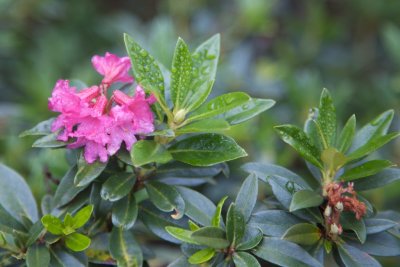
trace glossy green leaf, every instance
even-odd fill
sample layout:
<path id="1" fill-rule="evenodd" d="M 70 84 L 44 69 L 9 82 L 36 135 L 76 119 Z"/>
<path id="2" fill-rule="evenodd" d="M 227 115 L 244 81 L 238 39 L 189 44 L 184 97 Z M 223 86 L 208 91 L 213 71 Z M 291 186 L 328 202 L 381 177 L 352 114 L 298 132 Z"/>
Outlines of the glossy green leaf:
<path id="1" fill-rule="evenodd" d="M 18 136 L 21 137 L 30 136 L 41 135 L 48 135 L 52 133 L 51 128 L 52 123 L 54 122 L 55 118 L 50 118 L 50 119 L 40 122 L 32 128 L 23 132 Z"/>
<path id="2" fill-rule="evenodd" d="M 52 215 L 49 214 L 42 217 L 41 221 L 46 230 L 55 235 L 59 235 L 63 234 L 63 228 L 64 228 L 63 224 L 60 219 Z"/>
<path id="3" fill-rule="evenodd" d="M 250 174 L 245 180 L 242 185 L 238 193 L 235 201 L 236 207 L 243 215 L 245 221 L 247 222 L 250 217 L 254 207 L 255 206 L 258 194 L 258 181 L 257 177 L 253 174 Z"/>
<path id="4" fill-rule="evenodd" d="M 206 41 L 199 46 L 192 55 L 193 67 L 192 75 L 192 79 L 190 85 L 188 89 L 185 103 L 184 108 L 189 111 L 194 110 L 200 106 L 207 98 L 212 88 L 215 78 L 219 56 L 220 50 L 220 35 L 216 34 Z"/>
<path id="5" fill-rule="evenodd" d="M 202 120 L 191 123 L 182 127 L 175 131 L 178 134 L 192 133 L 207 132 L 218 132 L 228 130 L 230 127 L 229 123 L 226 120 L 222 119 L 205 119 L 207 120 Z"/>
<path id="6" fill-rule="evenodd" d="M 191 82 L 192 74 L 192 68 L 193 62 L 188 47 L 182 38 L 178 38 L 173 58 L 171 72 L 171 87 L 170 91 L 171 95 L 171 99 L 174 105 L 174 113 L 175 113 L 184 108 L 187 100 L 189 88 Z"/>
<path id="7" fill-rule="evenodd" d="M 4 209 L 12 216 L 16 219 L 21 222 L 22 220 L 22 214 L 28 218 L 32 221 L 38 221 L 38 212 L 36 202 L 31 191 L 29 187 L 23 178 L 17 173 L 13 170 L 6 166 L 0 163 L 0 202 Z"/>
<path id="8" fill-rule="evenodd" d="M 83 156 L 84 155 L 81 155 L 78 162 L 78 170 L 74 179 L 74 184 L 79 187 L 81 187 L 87 185 L 97 178 L 102 172 L 105 168 L 107 164 L 99 161 L 96 161 L 90 164 L 87 163 Z"/>
<path id="9" fill-rule="evenodd" d="M 204 104 L 199 108 L 189 115 L 188 120 L 187 118 L 187 123 L 197 120 L 201 120 L 211 118 L 229 111 L 235 108 L 239 107 L 248 102 L 251 98 L 246 94 L 242 92 L 231 92 L 233 93 L 228 93 L 217 97 Z"/>
<path id="10" fill-rule="evenodd" d="M 56 132 L 44 136 L 36 140 L 32 145 L 32 147 L 39 148 L 57 148 L 64 147 L 66 146 L 66 142 L 60 141 L 57 139 L 58 133 Z"/>
<path id="11" fill-rule="evenodd" d="M 312 108 L 311 110 L 310 108 L 308 119 L 305 121 L 304 126 L 304 131 L 307 135 L 312 140 L 314 145 L 317 147 L 320 152 L 324 149 L 324 137 L 319 124 L 317 123 L 316 118 L 318 115 L 319 110 L 316 108 Z"/>
<path id="12" fill-rule="evenodd" d="M 0 203 L 0 230 L 7 233 L 12 234 L 14 230 L 16 230 L 24 232 L 27 230 L 27 227 L 23 225 L 23 223 L 19 221 L 11 215 L 8 211 L 4 209 L 4 208 Z"/>
<path id="13" fill-rule="evenodd" d="M 255 255 L 267 261 L 280 266 L 289 267 L 322 267 L 322 264 L 308 254 L 303 248 L 298 245 L 285 240 L 283 240 L 276 238 L 264 237 L 262 243 L 258 246 L 254 252 Z"/>
<path id="14" fill-rule="evenodd" d="M 360 179 L 356 179 L 354 182 L 354 186 L 357 191 L 361 191 L 368 190 L 385 186 L 386 185 L 394 182 L 400 180 L 400 169 L 398 168 L 387 168 L 389 169 L 385 169 L 378 173 L 374 175 L 364 178 Z"/>
<path id="15" fill-rule="evenodd" d="M 200 244 L 198 243 L 191 238 L 193 231 L 191 231 L 181 228 L 170 226 L 165 227 L 165 229 L 169 234 L 178 239 L 186 243 L 193 244 L 198 244 L 196 245 Z"/>
<path id="16" fill-rule="evenodd" d="M 261 266 L 255 257 L 250 254 L 246 252 L 238 251 L 240 252 L 235 252 L 233 255 L 233 260 L 234 262 L 236 267 L 261 267 Z"/>
<path id="17" fill-rule="evenodd" d="M 203 245 L 207 246 L 211 248 L 220 249 L 226 248 L 230 245 L 228 241 L 225 237 L 225 233 L 221 228 L 213 227 L 207 226 L 209 227 L 204 227 L 192 233 L 191 238 L 196 242 Z"/>
<path id="18" fill-rule="evenodd" d="M 48 249 L 45 245 L 40 245 L 36 244 L 31 246 L 30 246 L 27 251 L 26 258 L 26 263 L 28 267 L 42 267 L 49 266 L 50 260 L 50 253 Z"/>
<path id="19" fill-rule="evenodd" d="M 204 263 L 208 261 L 214 257 L 215 253 L 215 249 L 211 248 L 205 248 L 195 253 L 189 257 L 188 262 L 191 264 L 199 264 Z"/>
<path id="20" fill-rule="evenodd" d="M 308 136 L 299 128 L 295 126 L 291 125 L 283 125 L 279 126 L 275 126 L 274 128 L 277 132 L 283 141 L 290 145 L 305 159 L 317 167 L 322 168 L 322 165 L 320 161 L 319 153 L 318 149 L 312 142 Z"/>
<path id="21" fill-rule="evenodd" d="M 323 135 L 323 137 L 326 143 L 326 148 L 330 146 L 334 143 L 336 135 L 336 113 L 333 101 L 327 89 L 323 89 L 320 100 L 319 111 L 317 118 L 317 122 Z"/>
<path id="22" fill-rule="evenodd" d="M 139 245 L 136 241 L 131 231 L 125 231 L 117 227 L 113 227 L 111 234 L 110 239 L 109 249 L 113 258 L 117 260 L 118 266 L 125 267 L 141 267 L 143 260 L 143 255 L 141 249 Z"/>
<path id="23" fill-rule="evenodd" d="M 308 190 L 301 190 L 294 193 L 290 206 L 289 210 L 292 212 L 297 210 L 312 207 L 316 207 L 322 204 L 323 200 L 322 196 L 318 193 L 314 191 Z"/>
<path id="24" fill-rule="evenodd" d="M 367 218 L 363 220 L 365 221 L 366 231 L 368 235 L 379 233 L 387 230 L 399 225 L 400 224 L 396 222 L 391 220 L 378 218 Z"/>
<path id="25" fill-rule="evenodd" d="M 188 224 L 191 231 L 195 231 L 201 228 L 199 227 L 201 226 L 199 226 L 191 220 L 188 220 Z"/>
<path id="26" fill-rule="evenodd" d="M 173 159 L 170 154 L 165 148 L 164 146 L 160 144 L 150 140 L 140 140 L 133 145 L 131 152 L 131 158 L 133 163 L 135 167 L 138 167 L 150 163 L 154 162 L 159 163 L 166 163 Z"/>
<path id="27" fill-rule="evenodd" d="M 347 169 L 344 173 L 340 178 L 340 179 L 345 181 L 349 181 L 366 177 L 373 175 L 381 171 L 386 168 L 394 166 L 395 164 L 387 160 L 372 160 L 364 163 L 351 169 Z"/>
<path id="28" fill-rule="evenodd" d="M 50 253 L 51 251 L 51 258 L 50 265 L 48 266 L 55 267 L 84 267 L 88 265 L 88 260 L 86 256 L 83 252 L 79 253 L 72 253 L 68 250 L 57 246 L 51 248 Z"/>
<path id="29" fill-rule="evenodd" d="M 352 213 L 345 212 L 341 214 L 340 221 L 344 230 L 350 230 L 354 231 L 357 236 L 357 237 L 361 243 L 365 242 L 367 236 L 366 227 L 363 219 L 359 220 L 358 221 Z"/>
<path id="30" fill-rule="evenodd" d="M 246 152 L 231 138 L 220 134 L 201 134 L 189 137 L 179 141 L 170 147 L 169 151 L 176 160 L 196 166 L 208 166 L 222 162 L 231 160 L 246 156 Z"/>
<path id="31" fill-rule="evenodd" d="M 87 223 L 91 216 L 93 211 L 94 206 L 92 205 L 88 205 L 77 212 L 73 217 L 73 222 L 72 227 L 75 229 L 81 228 L 83 226 Z"/>
<path id="32" fill-rule="evenodd" d="M 352 115 L 348 120 L 342 130 L 339 136 L 337 143 L 337 147 L 340 152 L 345 153 L 350 147 L 353 141 L 355 133 L 356 125 L 356 119 L 355 115 Z"/>
<path id="33" fill-rule="evenodd" d="M 112 211 L 112 222 L 114 226 L 120 227 L 124 230 L 126 230 L 130 229 L 134 226 L 138 213 L 138 206 L 136 202 L 135 198 L 133 194 L 129 194 L 113 204 Z"/>
<path id="34" fill-rule="evenodd" d="M 297 224 L 288 229 L 284 234 L 282 238 L 291 242 L 296 243 L 300 245 L 312 245 L 318 242 L 320 239 L 322 235 L 320 229 L 316 226 L 312 224 L 306 223 L 300 223 L 302 224 Z"/>
<path id="35" fill-rule="evenodd" d="M 180 218 L 184 215 L 185 207 L 185 202 L 177 190 L 172 186 L 155 181 L 151 181 L 145 185 L 150 199 L 156 207 L 163 211 L 170 212 L 175 210 L 175 214 L 171 216 L 176 219 Z"/>
<path id="36" fill-rule="evenodd" d="M 238 244 L 242 239 L 244 235 L 246 223 L 245 225 L 245 219 L 242 213 L 239 209 L 237 209 L 235 204 L 233 203 L 232 203 L 229 208 L 227 213 L 226 224 L 227 238 L 230 243 L 234 246 Z"/>
<path id="37" fill-rule="evenodd" d="M 396 236 L 389 232 L 384 231 L 379 233 L 369 235 L 365 243 L 361 244 L 357 241 L 353 241 L 347 240 L 348 244 L 361 250 L 371 255 L 378 256 L 383 256 L 387 257 L 394 256 L 400 256 L 400 237 Z"/>
<path id="38" fill-rule="evenodd" d="M 105 200 L 107 200 L 113 202 L 118 200 L 126 196 L 132 189 L 136 181 L 136 177 L 134 173 L 119 173 L 121 174 L 116 174 L 107 179 L 105 183 L 102 185 L 101 192 L 101 197 Z"/>
<path id="39" fill-rule="evenodd" d="M 70 234 L 74 232 L 75 232 L 75 228 L 73 226 L 73 218 L 72 216 L 68 211 L 66 215 L 65 214 L 63 225 L 64 225 L 63 230 L 63 234 L 66 235 Z"/>
<path id="40" fill-rule="evenodd" d="M 222 208 L 225 202 L 228 197 L 226 196 L 222 198 L 217 205 L 216 210 L 213 217 L 212 216 L 211 226 L 218 227 L 220 226 L 221 222 L 221 214 Z"/>
<path id="41" fill-rule="evenodd" d="M 373 258 L 366 253 L 361 251 L 358 249 L 354 247 L 350 246 L 346 244 L 340 244 L 342 245 L 338 245 L 338 249 L 340 257 L 343 262 L 346 266 L 357 267 L 363 267 L 367 266 L 372 267 L 380 267 L 381 265 Z"/>
<path id="42" fill-rule="evenodd" d="M 70 234 L 65 237 L 65 243 L 68 248 L 74 251 L 82 251 L 88 248 L 91 242 L 90 238 L 82 234 L 78 233 L 75 232 L 75 233 Z"/>
<path id="43" fill-rule="evenodd" d="M 222 114 L 221 117 L 225 119 L 229 124 L 234 125 L 244 122 L 252 118 L 269 109 L 275 105 L 275 101 L 270 99 L 262 99 L 252 98 L 246 102 Z"/>
<path id="44" fill-rule="evenodd" d="M 250 224 L 246 225 L 245 231 L 242 239 L 238 244 L 236 247 L 237 250 L 249 250 L 253 248 L 258 245 L 261 241 L 263 237 L 263 233 L 261 229 L 257 227 L 252 227 Z"/>

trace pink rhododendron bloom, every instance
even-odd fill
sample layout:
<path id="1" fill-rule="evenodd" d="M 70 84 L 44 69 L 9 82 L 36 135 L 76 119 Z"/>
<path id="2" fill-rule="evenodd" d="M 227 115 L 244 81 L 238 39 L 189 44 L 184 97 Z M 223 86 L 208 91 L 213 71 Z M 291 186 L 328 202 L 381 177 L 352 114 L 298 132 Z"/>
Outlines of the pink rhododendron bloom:
<path id="1" fill-rule="evenodd" d="M 106 52 L 105 57 L 98 56 L 96 55 L 92 57 L 92 64 L 95 69 L 99 73 L 104 76 L 102 83 L 107 84 L 111 84 L 117 82 L 122 82 L 129 83 L 133 82 L 133 77 L 129 76 L 128 72 L 131 66 L 131 63 L 129 57 L 124 57 L 120 58 L 113 54 Z"/>
<path id="2" fill-rule="evenodd" d="M 91 163 L 98 159 L 103 162 L 107 161 L 109 156 L 114 155 L 124 143 L 128 151 L 137 140 L 136 135 L 143 135 L 154 131 L 154 120 L 150 105 L 155 102 L 154 96 L 146 97 L 145 93 L 141 87 L 137 86 L 135 95 L 131 97 L 119 90 L 115 90 L 111 99 L 106 99 L 106 91 L 113 82 L 132 82 L 133 78 L 128 76 L 128 71 L 130 67 L 130 62 L 128 58 L 120 58 L 107 52 L 105 57 L 94 56 L 91 61 L 98 72 L 105 75 L 101 85 L 95 85 L 78 92 L 75 87 L 70 87 L 68 80 L 59 80 L 54 88 L 48 104 L 50 110 L 61 113 L 52 124 L 52 132 L 59 131 L 58 140 L 66 141 L 73 140 L 67 147 L 72 148 L 84 147 L 84 157 L 87 162 Z"/>

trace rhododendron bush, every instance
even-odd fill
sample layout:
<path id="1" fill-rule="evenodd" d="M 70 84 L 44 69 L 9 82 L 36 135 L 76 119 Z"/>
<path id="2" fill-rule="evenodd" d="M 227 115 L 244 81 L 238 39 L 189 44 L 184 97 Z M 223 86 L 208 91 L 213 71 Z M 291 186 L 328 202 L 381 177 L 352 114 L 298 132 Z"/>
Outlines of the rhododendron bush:
<path id="1" fill-rule="evenodd" d="M 397 137 L 400 133 L 388 131 L 395 112 L 388 110 L 357 130 L 354 114 L 341 128 L 330 93 L 323 89 L 318 107 L 311 109 L 303 128 L 287 124 L 274 127 L 277 135 L 303 157 L 310 172 L 301 175 L 269 162 L 248 162 L 242 166 L 243 181 L 234 198 L 223 197 L 217 204 L 198 191 L 198 186 L 212 182 L 217 189 L 219 177 L 230 175 L 227 162 L 247 155 L 243 148 L 232 138 L 224 134 L 231 126 L 242 123 L 269 109 L 275 104 L 274 100 L 253 98 L 242 91 L 210 97 L 215 78 L 220 48 L 220 35 L 215 35 L 191 52 L 183 39 L 178 39 L 171 67 L 163 66 L 129 36 L 124 35 L 128 57 L 108 53 L 92 56 L 92 66 L 100 75 L 96 86 L 62 79 L 57 81 L 47 103 L 54 117 L 20 134 L 41 136 L 32 145 L 41 148 L 64 149 L 70 166 L 54 192 L 45 196 L 38 206 L 23 178 L 6 166 L 0 165 L 0 266 L 91 266 L 106 265 L 129 266 L 149 266 L 155 244 L 169 244 L 182 252 L 180 256 L 167 266 L 260 266 L 268 262 L 280 266 L 324 266 L 332 261 L 342 266 L 381 266 L 373 256 L 400 256 L 399 214 L 393 211 L 377 211 L 370 200 L 362 196 L 363 191 L 378 188 L 400 179 L 400 171 L 392 162 L 371 156 L 373 152 Z M 266 196 L 266 187 L 273 193 Z"/>

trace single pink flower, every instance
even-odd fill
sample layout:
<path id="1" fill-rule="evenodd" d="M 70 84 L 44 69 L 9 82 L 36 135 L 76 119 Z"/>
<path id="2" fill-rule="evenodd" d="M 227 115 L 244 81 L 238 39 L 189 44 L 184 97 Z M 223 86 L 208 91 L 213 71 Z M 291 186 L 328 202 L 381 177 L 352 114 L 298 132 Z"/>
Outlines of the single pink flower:
<path id="1" fill-rule="evenodd" d="M 103 57 L 96 55 L 92 57 L 92 64 L 95 69 L 99 73 L 104 76 L 102 83 L 107 84 L 111 84 L 117 82 L 122 82 L 131 83 L 134 79 L 130 76 L 129 76 L 128 72 L 131 66 L 131 63 L 129 57 L 123 57 L 121 58 L 113 54 L 106 52 L 105 56 Z"/>

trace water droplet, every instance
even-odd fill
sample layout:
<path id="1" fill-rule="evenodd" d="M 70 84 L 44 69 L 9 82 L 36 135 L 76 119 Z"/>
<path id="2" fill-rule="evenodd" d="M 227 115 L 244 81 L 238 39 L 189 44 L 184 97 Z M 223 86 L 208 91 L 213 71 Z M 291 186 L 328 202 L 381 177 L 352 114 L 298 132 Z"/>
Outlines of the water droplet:
<path id="1" fill-rule="evenodd" d="M 141 48 L 140 52 L 139 52 L 142 57 L 146 57 L 148 54 L 146 50 L 142 49 Z"/>
<path id="2" fill-rule="evenodd" d="M 177 71 L 177 69 L 176 68 L 172 68 L 171 71 L 172 73 L 176 73 Z"/>

